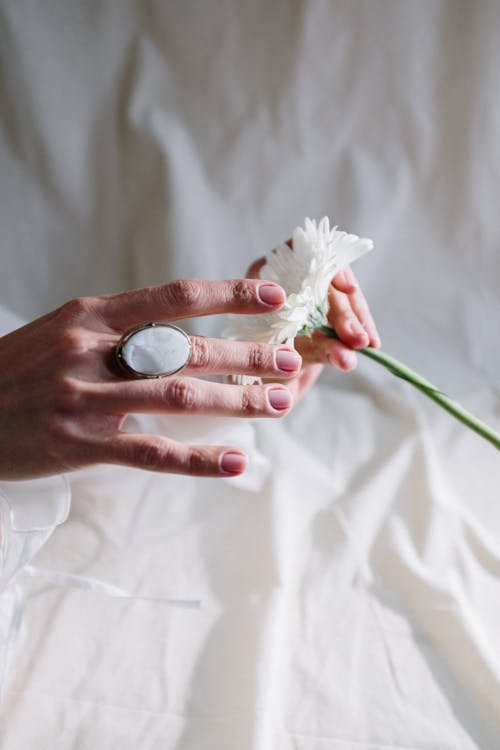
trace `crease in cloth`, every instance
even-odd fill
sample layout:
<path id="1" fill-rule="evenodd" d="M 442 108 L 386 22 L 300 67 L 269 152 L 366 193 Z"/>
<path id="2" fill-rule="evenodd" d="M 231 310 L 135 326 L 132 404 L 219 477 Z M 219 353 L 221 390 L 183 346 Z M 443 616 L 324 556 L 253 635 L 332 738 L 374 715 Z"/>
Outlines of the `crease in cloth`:
<path id="1" fill-rule="evenodd" d="M 49 584 L 74 588 L 90 591 L 112 597 L 141 601 L 148 601 L 186 609 L 199 609 L 202 604 L 201 599 L 197 599 L 165 597 L 138 596 L 116 585 L 99 580 L 92 577 L 79 574 L 62 572 L 54 570 L 28 565 L 23 569 L 28 575 Z"/>

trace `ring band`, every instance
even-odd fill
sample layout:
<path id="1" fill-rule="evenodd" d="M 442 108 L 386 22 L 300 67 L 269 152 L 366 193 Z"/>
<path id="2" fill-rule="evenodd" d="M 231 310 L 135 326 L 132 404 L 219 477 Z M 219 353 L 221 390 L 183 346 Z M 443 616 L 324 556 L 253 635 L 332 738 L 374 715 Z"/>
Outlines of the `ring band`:
<path id="1" fill-rule="evenodd" d="M 128 330 L 123 334 L 115 348 L 115 357 L 123 373 L 136 378 L 157 378 L 164 377 L 178 373 L 189 364 L 192 350 L 190 338 L 182 329 L 174 325 L 155 322 L 149 322 L 134 327 Z"/>

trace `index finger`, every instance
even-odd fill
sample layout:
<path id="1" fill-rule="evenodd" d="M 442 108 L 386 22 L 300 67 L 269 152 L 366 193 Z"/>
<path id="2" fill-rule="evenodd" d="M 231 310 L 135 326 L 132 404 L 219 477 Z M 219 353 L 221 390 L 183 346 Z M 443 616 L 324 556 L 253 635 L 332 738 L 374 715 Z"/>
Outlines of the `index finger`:
<path id="1" fill-rule="evenodd" d="M 335 275 L 332 281 L 332 285 L 338 290 L 347 294 L 353 294 L 358 288 L 358 283 L 349 265 Z"/>
<path id="2" fill-rule="evenodd" d="M 107 324 L 119 329 L 149 321 L 169 322 L 186 318 L 221 313 L 252 314 L 276 311 L 282 306 L 286 298 L 284 290 L 273 282 L 250 279 L 239 279 L 219 281 L 192 279 L 181 279 L 163 285 L 128 291 L 122 293 L 97 297 L 97 309 Z"/>
<path id="3" fill-rule="evenodd" d="M 354 290 L 348 293 L 337 291 L 343 282 L 339 285 L 336 276 L 329 289 L 329 298 L 330 308 L 328 316 L 331 324 L 344 342 L 356 349 L 367 344 L 362 340 L 367 334 L 368 340 L 368 345 L 375 348 L 380 348 L 381 342 L 366 299 L 357 282 L 351 270 L 345 283 L 354 285 Z"/>

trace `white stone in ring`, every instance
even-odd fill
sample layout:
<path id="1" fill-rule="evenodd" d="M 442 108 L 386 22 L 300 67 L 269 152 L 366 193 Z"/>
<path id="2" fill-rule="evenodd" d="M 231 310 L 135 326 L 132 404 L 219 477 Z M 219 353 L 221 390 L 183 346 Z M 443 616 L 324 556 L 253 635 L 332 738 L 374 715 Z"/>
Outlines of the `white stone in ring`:
<path id="1" fill-rule="evenodd" d="M 127 332 L 120 343 L 118 349 L 118 355 L 123 365 L 139 377 L 159 377 L 173 374 L 181 370 L 188 364 L 191 354 L 191 343 L 186 333 L 176 326 L 158 323 L 149 323 Z"/>

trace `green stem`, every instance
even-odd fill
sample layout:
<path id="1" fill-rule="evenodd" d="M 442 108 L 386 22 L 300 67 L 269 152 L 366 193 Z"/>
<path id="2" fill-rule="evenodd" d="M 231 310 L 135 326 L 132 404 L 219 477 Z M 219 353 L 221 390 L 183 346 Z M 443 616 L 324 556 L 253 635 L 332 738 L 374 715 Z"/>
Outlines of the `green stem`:
<path id="1" fill-rule="evenodd" d="M 396 376 L 410 383 L 415 387 L 437 403 L 462 423 L 493 444 L 496 448 L 500 450 L 500 435 L 486 424 L 472 415 L 462 407 L 415 372 L 394 358 L 379 350 L 369 347 L 359 350 L 362 354 L 379 363 Z M 330 338 L 338 338 L 336 332 L 328 326 L 319 326 L 318 330 Z"/>

